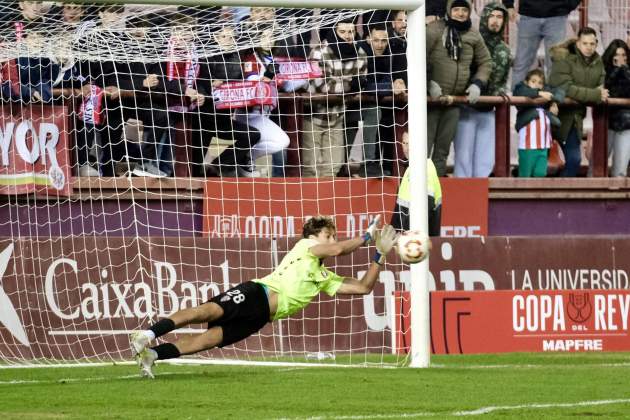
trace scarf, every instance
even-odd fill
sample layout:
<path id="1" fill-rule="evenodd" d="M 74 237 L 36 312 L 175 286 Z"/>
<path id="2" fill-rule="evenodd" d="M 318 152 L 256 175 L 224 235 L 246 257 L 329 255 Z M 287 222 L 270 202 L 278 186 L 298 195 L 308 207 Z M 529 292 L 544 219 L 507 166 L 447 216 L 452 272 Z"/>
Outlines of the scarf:
<path id="1" fill-rule="evenodd" d="M 455 20 L 446 15 L 445 18 L 446 30 L 443 37 L 443 45 L 447 50 L 450 57 L 455 61 L 459 61 L 462 45 L 460 32 L 467 32 L 471 27 L 471 20 L 469 19 L 463 22 Z"/>
<path id="2" fill-rule="evenodd" d="M 185 54 L 186 58 L 186 61 L 179 61 L 179 57 L 177 53 L 182 53 L 177 51 L 171 40 L 169 47 L 169 60 L 167 64 L 167 80 L 170 81 L 184 79 L 186 88 L 194 88 L 198 76 L 200 71 L 199 60 L 196 47 L 194 43 L 190 46 L 189 51 Z M 174 110 L 182 112 L 195 109 L 196 105 L 192 104 L 186 107 L 184 105 L 171 107 Z"/>
<path id="3" fill-rule="evenodd" d="M 187 59 L 186 61 L 177 61 L 177 52 L 172 42 L 169 44 L 169 55 L 170 59 L 168 63 L 167 74 L 168 80 L 185 79 L 186 83 L 186 87 L 192 88 L 194 86 L 199 74 L 199 57 L 197 54 L 197 48 L 194 43 L 191 45 L 189 50 L 186 55 Z"/>

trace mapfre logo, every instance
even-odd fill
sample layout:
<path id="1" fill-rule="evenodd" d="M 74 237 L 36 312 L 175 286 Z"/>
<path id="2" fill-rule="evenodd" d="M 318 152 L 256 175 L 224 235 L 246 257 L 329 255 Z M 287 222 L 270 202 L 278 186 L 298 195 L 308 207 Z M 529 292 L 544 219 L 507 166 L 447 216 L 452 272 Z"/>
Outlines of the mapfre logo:
<path id="1" fill-rule="evenodd" d="M 0 326 L 4 325 L 4 326 L 22 345 L 30 346 L 27 335 L 16 311 L 12 303 L 2 286 L 2 280 L 10 259 L 15 245 L 11 244 L 0 253 Z"/>

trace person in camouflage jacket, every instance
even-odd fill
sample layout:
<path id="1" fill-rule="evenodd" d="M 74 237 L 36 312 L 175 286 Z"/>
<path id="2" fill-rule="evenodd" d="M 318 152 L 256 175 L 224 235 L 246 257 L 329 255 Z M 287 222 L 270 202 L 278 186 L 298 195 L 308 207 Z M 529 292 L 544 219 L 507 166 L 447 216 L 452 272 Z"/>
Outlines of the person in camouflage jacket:
<path id="1" fill-rule="evenodd" d="M 494 106 L 489 105 L 483 106 L 461 106 L 460 117 L 454 142 L 455 156 L 454 176 L 459 177 L 488 177 L 493 170 L 495 159 L 495 119 Z M 503 40 L 505 28 L 508 23 L 508 10 L 501 3 L 493 2 L 486 5 L 482 12 L 479 27 L 479 31 L 491 55 L 492 63 L 492 70 L 486 86 L 481 93 L 488 96 L 496 96 L 505 94 L 508 77 L 512 60 L 509 47 Z M 476 74 L 476 66 L 474 62 L 470 74 Z"/>
<path id="2" fill-rule="evenodd" d="M 346 115 L 345 96 L 335 97 L 359 92 L 367 71 L 367 54 L 355 41 L 356 28 L 353 20 L 338 21 L 319 46 L 312 49 L 309 59 L 318 63 L 323 72 L 323 77 L 311 80 L 308 91 L 315 97 L 324 97 L 331 95 L 324 101 L 312 101 L 310 114 L 306 115 L 303 122 L 302 153 L 303 177 L 333 177 L 337 175 L 345 162 L 346 155 L 344 129 Z"/>

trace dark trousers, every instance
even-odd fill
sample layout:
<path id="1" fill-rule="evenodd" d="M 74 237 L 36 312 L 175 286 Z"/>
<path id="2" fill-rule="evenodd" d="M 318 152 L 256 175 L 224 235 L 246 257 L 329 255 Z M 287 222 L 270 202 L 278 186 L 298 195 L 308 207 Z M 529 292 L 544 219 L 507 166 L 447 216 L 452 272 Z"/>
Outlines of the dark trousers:
<path id="1" fill-rule="evenodd" d="M 460 107 L 455 106 L 451 107 L 435 107 L 429 108 L 427 115 L 427 146 L 428 156 L 433 160 L 438 176 L 442 177 L 446 175 L 447 168 L 446 165 L 447 158 L 450 151 L 450 147 L 456 134 L 460 111 Z"/>
<path id="2" fill-rule="evenodd" d="M 192 114 L 193 120 L 192 124 L 194 132 L 193 139 L 194 150 L 193 155 L 193 163 L 197 168 L 197 170 L 201 169 L 206 150 L 211 140 L 214 136 L 224 140 L 233 140 L 233 145 L 229 147 L 218 156 L 213 163 L 223 169 L 234 168 L 235 165 L 243 165 L 249 163 L 250 157 L 251 147 L 260 141 L 260 133 L 257 129 L 246 124 L 232 119 L 229 113 L 216 112 L 210 107 L 203 107 L 202 109 Z"/>
<path id="3" fill-rule="evenodd" d="M 577 129 L 573 126 L 569 133 L 566 141 L 562 146 L 566 163 L 564 169 L 559 174 L 560 177 L 576 177 L 580 168 L 581 158 L 581 140 L 578 135 Z"/>
<path id="4" fill-rule="evenodd" d="M 100 154 L 101 169 L 104 176 L 114 176 L 114 162 L 125 156 L 132 160 L 149 161 L 158 159 L 158 147 L 161 142 L 170 146 L 169 123 L 167 110 L 157 108 L 151 108 L 149 104 L 125 104 L 114 107 L 107 107 L 107 124 L 106 129 L 102 131 L 102 146 Z M 141 121 L 143 125 L 143 143 L 126 143 L 123 134 L 124 122 L 130 119 L 135 119 Z"/>

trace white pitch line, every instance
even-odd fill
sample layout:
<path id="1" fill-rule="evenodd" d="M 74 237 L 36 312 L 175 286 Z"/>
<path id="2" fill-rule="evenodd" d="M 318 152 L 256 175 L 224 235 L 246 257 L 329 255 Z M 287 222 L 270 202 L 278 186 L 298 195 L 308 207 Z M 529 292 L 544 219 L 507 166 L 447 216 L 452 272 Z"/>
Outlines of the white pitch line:
<path id="1" fill-rule="evenodd" d="M 528 409 L 568 408 L 622 404 L 630 404 L 630 399 L 613 399 L 609 400 L 602 400 L 584 401 L 573 403 L 537 403 L 507 406 L 490 406 L 468 411 L 444 412 L 427 412 L 363 415 L 327 416 L 319 416 L 303 418 L 281 418 L 276 420 L 358 420 L 381 419 L 406 418 L 436 417 L 453 416 L 461 417 L 464 416 L 475 416 L 482 415 L 498 411 L 506 411 Z"/>
<path id="2" fill-rule="evenodd" d="M 616 404 L 626 404 L 630 403 L 630 399 L 613 399 L 611 400 L 601 400 L 585 401 L 573 403 L 545 403 L 543 404 L 539 403 L 510 406 L 492 406 L 470 411 L 461 411 L 453 413 L 454 416 L 470 416 L 486 414 L 497 411 L 519 410 L 524 409 L 535 409 L 558 408 L 569 408 L 591 406 L 596 406 Z"/>
<path id="3" fill-rule="evenodd" d="M 555 364 L 551 365 L 547 364 L 515 364 L 479 365 L 459 365 L 437 364 L 432 364 L 430 368 L 447 369 L 460 369 L 464 370 L 485 369 L 519 369 L 542 368 L 548 369 L 551 368 L 568 368 L 601 367 L 630 367 L 630 362 L 621 362 L 617 363 L 602 363 L 580 364 Z"/>
<path id="4" fill-rule="evenodd" d="M 141 379 L 140 374 L 135 374 L 131 375 L 111 376 L 108 376 L 80 378 L 63 378 L 51 380 L 20 380 L 0 381 L 0 386 L 3 385 L 42 384 L 55 384 L 66 383 L 89 382 L 94 382 L 107 380 L 130 379 Z M 165 372 L 158 375 L 159 376 L 170 376 L 194 374 L 199 372 Z"/>

